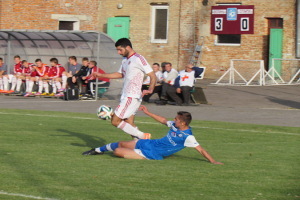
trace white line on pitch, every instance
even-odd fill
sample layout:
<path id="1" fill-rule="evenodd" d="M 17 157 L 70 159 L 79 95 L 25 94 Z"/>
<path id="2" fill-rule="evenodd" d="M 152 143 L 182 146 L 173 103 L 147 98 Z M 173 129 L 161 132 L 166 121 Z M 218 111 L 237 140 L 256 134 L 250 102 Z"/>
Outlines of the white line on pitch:
<path id="1" fill-rule="evenodd" d="M 59 117 L 64 118 L 74 119 L 93 120 L 100 120 L 95 117 L 96 118 L 82 117 L 73 117 L 69 116 L 51 115 L 45 115 L 31 114 L 13 113 L 0 112 L 0 114 L 11 115 L 31 116 L 44 117 L 51 117 L 55 118 Z M 193 128 L 209 129 L 216 130 L 236 131 L 245 132 L 261 133 L 263 132 L 258 130 L 240 129 L 233 129 L 223 128 L 209 127 L 193 126 Z M 267 133 L 278 134 L 291 135 L 300 136 L 300 134 L 296 133 L 283 132 L 271 131 L 267 131 L 263 133 Z M 157 125 L 160 123 L 148 122 L 136 121 L 136 123 Z"/>
<path id="2" fill-rule="evenodd" d="M 36 196 L 29 195 L 14 193 L 10 193 L 0 190 L 0 195 L 15 196 L 23 197 L 28 198 L 34 199 L 45 200 L 57 200 L 59 199 L 47 198 Z"/>
<path id="3" fill-rule="evenodd" d="M 261 108 L 259 109 L 268 110 L 278 110 L 291 111 L 300 111 L 300 109 L 296 108 Z"/>

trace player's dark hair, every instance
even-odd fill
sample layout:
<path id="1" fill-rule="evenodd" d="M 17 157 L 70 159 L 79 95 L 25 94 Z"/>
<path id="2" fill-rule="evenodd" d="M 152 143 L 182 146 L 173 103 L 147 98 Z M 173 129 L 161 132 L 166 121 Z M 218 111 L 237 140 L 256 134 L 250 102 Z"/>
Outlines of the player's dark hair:
<path id="1" fill-rule="evenodd" d="M 14 58 L 15 60 L 15 58 L 19 58 L 20 60 L 20 56 L 19 55 L 15 55 Z"/>
<path id="2" fill-rule="evenodd" d="M 91 63 L 95 66 L 97 66 L 97 62 L 95 61 L 90 61 L 90 63 Z"/>
<path id="3" fill-rule="evenodd" d="M 0 57 L 0 60 L 3 61 L 3 58 Z"/>
<path id="4" fill-rule="evenodd" d="M 177 116 L 178 114 L 181 122 L 182 121 L 185 122 L 187 126 L 191 123 L 192 118 L 191 113 L 184 111 L 181 111 L 177 112 Z"/>
<path id="5" fill-rule="evenodd" d="M 71 56 L 68 58 L 76 61 L 77 61 L 77 60 L 76 56 Z"/>
<path id="6" fill-rule="evenodd" d="M 41 62 L 43 61 L 39 58 L 34 61 L 36 62 Z"/>
<path id="7" fill-rule="evenodd" d="M 166 62 L 165 65 L 168 65 L 172 66 L 172 63 L 168 62 Z"/>
<path id="8" fill-rule="evenodd" d="M 88 61 L 90 60 L 86 57 L 84 57 L 83 56 L 82 61 Z"/>
<path id="9" fill-rule="evenodd" d="M 153 63 L 153 65 L 161 66 L 159 64 L 159 63 Z"/>
<path id="10" fill-rule="evenodd" d="M 51 57 L 50 62 L 52 62 L 56 64 L 58 64 L 58 59 L 56 58 L 52 58 Z"/>
<path id="11" fill-rule="evenodd" d="M 115 43 L 115 47 L 121 46 L 122 47 L 126 48 L 128 46 L 132 48 L 132 44 L 130 40 L 126 38 L 122 38 L 120 39 Z"/>
<path id="12" fill-rule="evenodd" d="M 22 63 L 23 64 L 27 62 L 27 60 L 22 60 L 21 64 Z"/>

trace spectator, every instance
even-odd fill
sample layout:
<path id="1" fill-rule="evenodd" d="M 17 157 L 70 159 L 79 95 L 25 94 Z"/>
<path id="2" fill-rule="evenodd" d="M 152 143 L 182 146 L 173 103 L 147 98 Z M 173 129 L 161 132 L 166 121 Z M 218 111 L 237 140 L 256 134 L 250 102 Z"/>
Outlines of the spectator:
<path id="1" fill-rule="evenodd" d="M 89 63 L 89 59 L 85 57 L 82 60 L 82 66 L 78 72 L 71 77 L 68 78 L 67 81 L 68 84 L 71 89 L 74 89 L 77 84 L 78 86 L 80 93 L 82 93 L 82 86 L 85 81 L 85 80 L 82 79 L 87 75 Z"/>
<path id="2" fill-rule="evenodd" d="M 160 65 L 158 63 L 154 63 L 152 66 L 152 68 L 156 76 L 156 80 L 157 82 L 153 91 L 153 93 L 146 95 L 143 96 L 143 101 L 148 102 L 149 102 L 150 97 L 155 93 L 158 93 L 159 99 L 161 96 L 162 85 L 161 84 L 163 79 L 163 75 L 160 69 Z M 146 76 L 146 78 L 143 83 L 142 87 L 142 91 L 144 90 L 148 90 L 150 82 L 150 77 L 148 76 Z"/>
<path id="3" fill-rule="evenodd" d="M 203 73 L 203 69 L 197 67 L 193 67 L 193 65 L 191 64 L 187 64 L 185 68 L 185 70 L 180 71 L 178 76 L 175 80 L 174 87 L 168 89 L 167 94 L 175 101 L 177 105 L 190 106 L 195 106 L 199 104 L 194 104 L 190 103 L 191 95 L 191 91 L 193 88 L 196 79 L 194 79 L 198 77 Z M 182 98 L 181 100 L 181 97 L 177 94 L 181 94 Z"/>
<path id="4" fill-rule="evenodd" d="M 90 61 L 90 62 L 88 66 L 87 76 L 86 77 L 82 77 L 83 81 L 84 79 L 86 84 L 87 82 L 87 87 L 88 93 L 94 95 L 94 88 L 96 80 L 96 79 L 92 74 L 96 72 L 101 74 L 105 74 L 105 72 L 101 69 L 97 67 L 97 62 L 95 61 Z M 98 83 L 100 87 L 108 87 L 110 84 L 110 79 L 106 78 L 98 78 Z"/>
<path id="5" fill-rule="evenodd" d="M 163 78 L 162 91 L 161 96 L 162 102 L 160 103 L 165 104 L 166 104 L 167 99 L 168 100 L 167 96 L 167 92 L 168 88 L 173 86 L 174 82 L 174 81 L 178 75 L 178 72 L 174 69 L 172 68 L 172 64 L 170 63 L 166 63 L 165 66 L 165 70 L 166 70 L 163 74 Z"/>
<path id="6" fill-rule="evenodd" d="M 8 91 L 8 81 L 7 69 L 7 65 L 3 62 L 3 58 L 0 58 L 0 93 L 4 93 Z M 4 84 L 5 81 L 7 84 Z M 5 79 L 6 81 L 3 80 Z"/>

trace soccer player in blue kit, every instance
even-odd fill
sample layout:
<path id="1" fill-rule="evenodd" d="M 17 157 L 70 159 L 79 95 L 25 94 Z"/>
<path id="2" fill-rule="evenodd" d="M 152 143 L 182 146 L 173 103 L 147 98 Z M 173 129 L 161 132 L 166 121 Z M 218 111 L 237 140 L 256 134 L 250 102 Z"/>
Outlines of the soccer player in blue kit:
<path id="1" fill-rule="evenodd" d="M 214 160 L 210 154 L 206 150 L 202 148 L 196 140 L 192 133 L 191 127 L 189 127 L 192 117 L 189 112 L 181 111 L 178 112 L 174 120 L 175 121 L 169 121 L 163 117 L 150 112 L 146 107 L 142 105 L 139 109 L 140 110 L 157 121 L 168 126 L 170 129 L 166 136 L 162 138 L 158 139 L 144 139 L 128 141 L 124 141 L 113 143 L 108 144 L 101 147 L 95 148 L 88 151 L 81 153 L 84 155 L 101 155 L 107 151 L 113 151 L 116 156 L 129 159 L 141 159 L 158 160 L 162 160 L 164 157 L 169 156 L 187 147 L 191 147 L 195 149 L 210 162 L 213 164 L 224 164 Z"/>

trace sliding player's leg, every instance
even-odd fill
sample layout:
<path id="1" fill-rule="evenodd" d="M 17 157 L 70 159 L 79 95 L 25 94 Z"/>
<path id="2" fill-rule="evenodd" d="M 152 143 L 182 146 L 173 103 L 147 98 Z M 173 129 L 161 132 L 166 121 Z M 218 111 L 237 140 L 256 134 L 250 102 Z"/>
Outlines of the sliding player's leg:
<path id="1" fill-rule="evenodd" d="M 135 150 L 136 142 L 137 141 L 122 141 L 120 142 L 112 143 L 104 145 L 104 146 L 92 149 L 88 151 L 82 153 L 82 155 L 101 155 L 108 151 L 113 151 L 116 156 L 125 158 L 130 159 L 145 159 L 145 157 Z"/>

